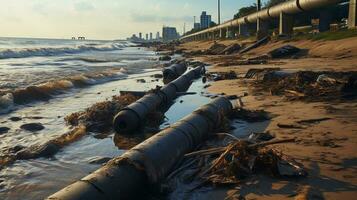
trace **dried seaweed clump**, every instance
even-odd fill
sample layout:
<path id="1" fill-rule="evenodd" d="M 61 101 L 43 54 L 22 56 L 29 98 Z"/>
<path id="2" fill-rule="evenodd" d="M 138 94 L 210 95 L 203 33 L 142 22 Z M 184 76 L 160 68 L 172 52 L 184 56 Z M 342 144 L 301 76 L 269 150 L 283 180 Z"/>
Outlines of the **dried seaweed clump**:
<path id="1" fill-rule="evenodd" d="M 294 142 L 294 139 L 272 140 L 273 136 L 266 140 L 258 140 L 254 139 L 240 140 L 234 136 L 230 135 L 231 142 L 223 146 L 200 150 L 186 154 L 184 160 L 177 169 L 172 172 L 166 179 L 166 184 L 170 185 L 172 190 L 176 190 L 177 182 L 184 184 L 188 187 L 190 192 L 194 190 L 207 185 L 220 186 L 238 184 L 246 178 L 258 173 L 262 173 L 276 177 L 302 177 L 307 175 L 307 173 L 302 166 L 276 149 L 268 146 L 272 145 L 290 142 Z M 228 136 L 229 134 L 224 134 Z"/>
<path id="2" fill-rule="evenodd" d="M 82 124 L 86 125 L 88 131 L 97 132 L 103 131 L 107 130 L 111 128 L 113 119 L 116 114 L 122 109 L 126 106 L 136 101 L 139 98 L 129 94 L 121 96 L 113 96 L 111 100 L 97 103 L 92 106 L 88 108 L 84 111 L 74 113 L 64 118 L 68 125 L 75 126 Z"/>
<path id="3" fill-rule="evenodd" d="M 209 80 L 213 81 L 228 80 L 233 80 L 238 78 L 238 74 L 234 71 L 231 71 L 227 72 L 219 72 L 209 73 L 206 75 L 208 79 Z"/>
<path id="4" fill-rule="evenodd" d="M 324 72 L 302 71 L 290 74 L 279 73 L 275 71 L 266 71 L 263 75 L 265 78 L 257 82 L 257 86 L 265 90 L 269 90 L 272 95 L 282 95 L 286 96 L 290 100 L 295 100 L 299 99 L 308 100 L 319 100 L 344 99 L 357 98 L 357 72 L 329 72 L 331 71 Z"/>

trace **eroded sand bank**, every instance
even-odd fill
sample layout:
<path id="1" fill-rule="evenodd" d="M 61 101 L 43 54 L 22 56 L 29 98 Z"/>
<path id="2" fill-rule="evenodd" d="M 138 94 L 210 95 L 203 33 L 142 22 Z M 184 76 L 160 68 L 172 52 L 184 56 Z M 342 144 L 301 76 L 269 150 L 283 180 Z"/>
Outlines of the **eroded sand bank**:
<path id="1" fill-rule="evenodd" d="M 312 101 L 298 100 L 292 101 L 284 96 L 271 95 L 269 91 L 257 90 L 254 80 L 249 80 L 241 78 L 230 80 L 222 80 L 211 83 L 208 91 L 214 93 L 222 93 L 241 96 L 245 93 L 249 95 L 242 98 L 245 108 L 257 110 L 265 110 L 274 116 L 266 129 L 281 139 L 285 138 L 296 137 L 298 142 L 279 145 L 283 152 L 301 162 L 308 170 L 309 175 L 305 178 L 299 179 L 275 179 L 264 176 L 255 176 L 242 182 L 239 188 L 228 189 L 218 189 L 203 196 L 209 197 L 213 196 L 222 199 L 239 195 L 248 199 L 353 199 L 357 192 L 357 104 L 356 99 L 344 100 L 339 99 L 328 101 L 324 100 Z M 270 42 L 245 54 L 221 55 L 200 55 L 191 57 L 213 65 L 209 72 L 227 72 L 234 71 L 242 78 L 250 68 L 279 68 L 285 71 L 357 71 L 357 37 L 334 41 L 282 41 Z M 307 51 L 300 58 L 269 59 L 266 64 L 248 65 L 224 64 L 230 61 L 259 56 L 285 44 L 290 44 Z M 205 42 L 194 42 L 182 44 L 179 48 L 186 49 L 185 51 L 207 50 L 214 42 Z M 278 124 L 292 125 L 302 120 L 316 119 L 327 118 L 326 120 L 305 124 L 298 128 L 281 128 Z M 250 41 L 237 41 L 228 40 L 217 42 L 227 45 L 234 43 L 250 43 Z"/>

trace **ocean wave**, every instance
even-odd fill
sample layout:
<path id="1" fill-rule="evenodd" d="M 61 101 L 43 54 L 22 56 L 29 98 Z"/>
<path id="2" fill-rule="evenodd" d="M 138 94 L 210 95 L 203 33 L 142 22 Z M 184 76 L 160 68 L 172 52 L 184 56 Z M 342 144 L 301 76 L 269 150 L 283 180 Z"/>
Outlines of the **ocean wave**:
<path id="1" fill-rule="evenodd" d="M 13 109 L 14 103 L 14 98 L 12 94 L 13 93 L 8 93 L 6 94 L 1 96 L 0 94 L 0 114 L 4 114 L 9 112 L 9 111 Z"/>
<path id="2" fill-rule="evenodd" d="M 58 60 L 59 62 L 72 61 L 79 61 L 77 60 L 89 63 L 101 63 L 114 62 L 118 62 L 122 61 L 122 59 L 114 58 L 99 58 L 83 57 L 75 57 L 71 58 L 62 58 Z"/>
<path id="3" fill-rule="evenodd" d="M 82 45 L 74 47 L 64 47 L 52 48 L 48 47 L 42 48 L 24 48 L 4 49 L 0 49 L 0 59 L 17 58 L 35 57 L 44 56 L 52 56 L 68 54 L 75 54 L 84 52 L 89 51 L 109 51 L 120 50 L 128 45 L 124 44 L 113 43 L 111 44 L 103 45 L 105 44 L 97 45 L 90 44 L 84 45 Z"/>
<path id="4" fill-rule="evenodd" d="M 120 70 L 115 72 L 105 72 L 73 76 L 66 79 L 54 81 L 47 82 L 42 84 L 14 90 L 12 91 L 6 91 L 0 92 L 0 114 L 4 114 L 10 112 L 13 108 L 16 103 L 18 105 L 30 103 L 34 101 L 47 101 L 51 99 L 55 95 L 61 94 L 73 88 L 81 88 L 113 80 L 116 80 L 125 76 L 124 71 Z"/>

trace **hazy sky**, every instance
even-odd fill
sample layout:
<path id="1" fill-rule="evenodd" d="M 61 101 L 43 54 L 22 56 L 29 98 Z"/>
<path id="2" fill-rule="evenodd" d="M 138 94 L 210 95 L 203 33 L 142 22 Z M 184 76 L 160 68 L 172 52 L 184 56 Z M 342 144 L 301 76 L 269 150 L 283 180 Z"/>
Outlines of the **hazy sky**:
<path id="1" fill-rule="evenodd" d="M 202 10 L 206 10 L 212 17 L 214 21 L 217 21 L 217 0 L 0 0 L 0 37 L 31 37 L 54 38 L 70 38 L 73 36 L 84 36 L 91 39 L 112 39 L 125 38 L 129 36 L 133 33 L 144 32 L 142 33 L 151 32 L 155 33 L 161 30 L 163 25 L 176 26 L 179 32 L 182 32 L 184 22 L 186 22 L 186 30 L 191 29 L 194 15 L 199 16 Z M 239 8 L 256 2 L 256 0 L 221 0 L 222 8 L 222 21 L 227 20 L 232 18 Z"/>

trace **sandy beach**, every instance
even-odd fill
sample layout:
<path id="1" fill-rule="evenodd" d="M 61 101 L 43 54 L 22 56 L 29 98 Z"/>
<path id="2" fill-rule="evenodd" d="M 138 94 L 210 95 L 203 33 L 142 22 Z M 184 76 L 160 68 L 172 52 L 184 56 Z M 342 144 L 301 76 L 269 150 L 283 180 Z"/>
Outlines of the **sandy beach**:
<path id="1" fill-rule="evenodd" d="M 207 198 L 214 194 L 220 199 L 238 199 L 242 197 L 249 199 L 354 199 L 357 189 L 357 156 L 356 151 L 357 135 L 357 101 L 340 99 L 308 101 L 304 100 L 291 100 L 283 95 L 272 95 L 269 90 L 262 90 L 255 84 L 256 80 L 243 78 L 249 69 L 278 68 L 284 71 L 294 72 L 299 71 L 332 71 L 336 72 L 351 71 L 357 71 L 357 36 L 336 41 L 313 41 L 309 40 L 287 41 L 273 41 L 252 50 L 245 54 L 219 55 L 208 55 L 190 56 L 194 59 L 213 65 L 208 72 L 213 73 L 220 73 L 235 72 L 239 78 L 228 80 L 220 80 L 209 84 L 208 91 L 212 93 L 243 96 L 244 108 L 255 110 L 264 110 L 273 116 L 265 131 L 275 134 L 278 139 L 296 137 L 296 143 L 282 144 L 278 146 L 283 152 L 302 163 L 307 169 L 309 175 L 305 178 L 291 179 L 276 179 L 265 176 L 257 175 L 243 181 L 238 188 L 218 190 L 207 193 Z M 233 62 L 266 54 L 270 51 L 284 45 L 291 45 L 307 51 L 297 58 L 270 59 L 264 64 L 255 64 L 251 65 L 237 64 Z M 179 47 L 187 52 L 208 49 L 215 43 L 213 41 L 182 43 Z M 249 40 L 238 41 L 230 40 L 215 41 L 219 44 L 229 45 L 234 43 L 251 44 Z M 323 120 L 296 126 L 287 126 L 298 124 L 300 120 L 318 119 L 327 118 Z"/>

